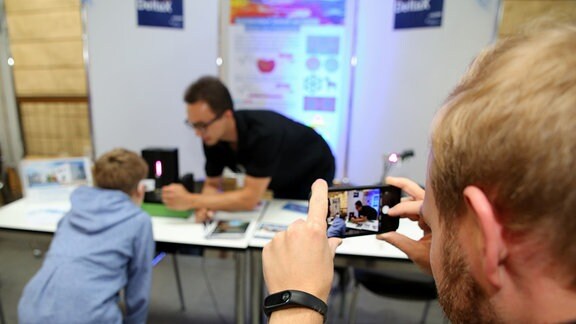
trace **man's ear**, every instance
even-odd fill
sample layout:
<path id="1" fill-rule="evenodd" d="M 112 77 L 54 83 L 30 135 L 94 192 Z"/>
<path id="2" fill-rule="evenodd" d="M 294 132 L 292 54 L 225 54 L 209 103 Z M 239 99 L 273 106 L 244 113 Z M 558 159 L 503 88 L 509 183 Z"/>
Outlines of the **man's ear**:
<path id="1" fill-rule="evenodd" d="M 484 192 L 476 186 L 469 186 L 464 189 L 464 196 L 468 208 L 469 216 L 473 216 L 482 241 L 475 248 L 475 253 L 470 253 L 469 257 L 472 258 L 471 268 L 473 275 L 488 293 L 494 292 L 500 289 L 503 283 L 502 265 L 507 256 L 507 249 L 503 235 L 503 228 L 497 218 L 494 208 Z"/>

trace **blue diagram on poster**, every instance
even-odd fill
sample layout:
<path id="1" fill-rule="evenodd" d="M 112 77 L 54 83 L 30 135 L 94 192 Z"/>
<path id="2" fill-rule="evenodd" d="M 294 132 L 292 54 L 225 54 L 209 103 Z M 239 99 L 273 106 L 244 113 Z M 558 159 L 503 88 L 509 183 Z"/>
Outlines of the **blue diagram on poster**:
<path id="1" fill-rule="evenodd" d="M 443 0 L 396 0 L 394 9 L 395 13 L 394 29 L 421 28 L 422 27 L 437 27 L 441 26 L 443 13 Z"/>
<path id="2" fill-rule="evenodd" d="M 166 27 L 183 29 L 183 0 L 137 0 L 137 8 L 138 26 L 145 26 Z"/>

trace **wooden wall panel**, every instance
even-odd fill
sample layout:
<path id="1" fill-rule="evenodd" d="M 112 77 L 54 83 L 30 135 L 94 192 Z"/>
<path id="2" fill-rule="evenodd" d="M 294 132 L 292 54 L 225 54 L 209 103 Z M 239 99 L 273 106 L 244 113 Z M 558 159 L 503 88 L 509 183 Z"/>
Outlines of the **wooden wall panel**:
<path id="1" fill-rule="evenodd" d="M 544 17 L 550 17 L 555 21 L 576 21 L 576 0 L 506 0 L 503 4 L 503 12 L 502 19 L 499 30 L 499 36 L 504 36 L 512 33 L 518 28 L 536 19 L 541 19 Z"/>
<path id="2" fill-rule="evenodd" d="M 51 103 L 23 103 L 20 105 L 21 109 L 23 134 L 27 138 L 26 145 L 27 155 L 50 156 L 59 155 L 80 156 L 91 153 L 91 138 L 87 103 L 76 103 L 55 102 Z"/>
<path id="3" fill-rule="evenodd" d="M 16 91 L 19 96 L 56 96 L 60 95 L 77 96 L 87 96 L 86 74 L 84 68 L 70 69 L 57 68 L 41 69 L 32 69 L 34 70 L 14 68 L 14 80 Z"/>
<path id="4" fill-rule="evenodd" d="M 79 11 L 81 2 L 80 0 L 4 0 L 6 12 L 11 14 L 17 11 L 46 10 L 51 10 L 65 8 L 74 8 Z"/>
<path id="5" fill-rule="evenodd" d="M 9 28 L 9 35 L 11 43 L 29 40 L 43 41 L 52 40 L 72 39 L 79 40 L 82 36 L 82 32 L 81 28 L 82 24 L 80 11 L 76 9 L 65 9 L 65 10 L 53 12 L 35 12 L 31 14 L 19 14 L 7 15 L 7 20 Z"/>
<path id="6" fill-rule="evenodd" d="M 52 66 L 63 67 L 67 67 L 84 68 L 83 53 L 83 45 L 81 40 L 68 40 L 70 41 L 48 42 L 16 42 L 11 45 L 11 52 L 16 64 L 17 68 L 39 68 Z"/>
<path id="7" fill-rule="evenodd" d="M 26 156 L 42 156 L 91 155 L 92 149 L 87 94 L 87 82 L 83 54 L 81 7 L 81 0 L 5 0 L 6 18 L 10 42 L 11 54 L 14 59 L 13 73 L 16 95 L 18 99 Z M 61 102 L 54 102 L 55 97 L 60 97 Z"/>

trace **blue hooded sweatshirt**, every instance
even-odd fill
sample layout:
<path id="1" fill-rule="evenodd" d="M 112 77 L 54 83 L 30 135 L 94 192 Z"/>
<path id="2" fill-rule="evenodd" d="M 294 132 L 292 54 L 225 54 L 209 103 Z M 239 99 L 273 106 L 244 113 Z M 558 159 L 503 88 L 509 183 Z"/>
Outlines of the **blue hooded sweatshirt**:
<path id="1" fill-rule="evenodd" d="M 152 272 L 154 244 L 150 217 L 131 201 L 130 197 L 121 191 L 86 187 L 80 187 L 71 194 L 71 210 L 61 219 L 42 267 L 25 287 L 18 306 L 19 324 L 35 323 L 123 323 L 146 323 Z M 124 319 L 119 304 L 119 291 L 124 288 L 126 315 Z"/>
<path id="2" fill-rule="evenodd" d="M 346 227 L 346 222 L 343 218 L 342 220 L 338 214 L 328 229 L 327 233 L 327 237 L 329 238 L 334 237 L 343 238 L 345 237 Z"/>

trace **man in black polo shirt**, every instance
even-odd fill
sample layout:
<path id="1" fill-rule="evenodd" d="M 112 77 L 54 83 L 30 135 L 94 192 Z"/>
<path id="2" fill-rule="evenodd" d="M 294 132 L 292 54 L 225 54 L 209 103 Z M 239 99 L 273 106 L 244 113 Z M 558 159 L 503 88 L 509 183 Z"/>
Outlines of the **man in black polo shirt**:
<path id="1" fill-rule="evenodd" d="M 272 111 L 260 110 L 234 111 L 232 98 L 227 88 L 219 79 L 212 77 L 202 77 L 188 88 L 184 98 L 187 104 L 188 123 L 203 140 L 206 159 L 205 169 L 207 177 L 201 194 L 188 193 L 182 185 L 174 184 L 164 187 L 162 192 L 163 200 L 168 208 L 179 210 L 196 209 L 197 220 L 203 220 L 208 210 L 252 210 L 260 200 L 267 188 L 272 190 L 275 198 L 298 199 L 307 199 L 314 180 L 321 178 L 331 183 L 335 173 L 335 162 L 329 146 L 322 137 L 311 128 L 303 125 Z M 221 193 L 222 173 L 225 166 L 236 172 L 246 172 L 244 187 L 230 192 Z"/>
<path id="2" fill-rule="evenodd" d="M 358 212 L 358 217 L 354 218 L 353 217 L 350 221 L 357 224 L 363 223 L 369 220 L 377 220 L 377 216 L 378 214 L 376 210 L 370 206 L 366 205 L 363 205 L 361 201 L 359 200 L 355 202 L 355 207 Z"/>

